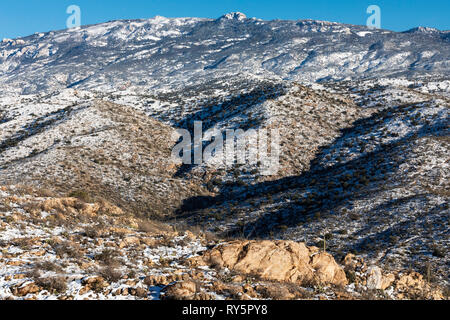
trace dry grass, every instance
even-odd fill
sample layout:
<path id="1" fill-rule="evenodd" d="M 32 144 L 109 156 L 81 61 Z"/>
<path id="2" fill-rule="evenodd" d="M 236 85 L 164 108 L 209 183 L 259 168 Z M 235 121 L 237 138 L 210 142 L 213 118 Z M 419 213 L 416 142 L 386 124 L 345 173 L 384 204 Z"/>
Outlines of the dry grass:
<path id="1" fill-rule="evenodd" d="M 66 291 L 67 289 L 67 285 L 66 280 L 62 277 L 50 277 L 46 278 L 39 278 L 35 280 L 36 285 L 43 288 L 43 289 L 48 291 L 51 293 L 62 293 Z"/>
<path id="2" fill-rule="evenodd" d="M 108 266 L 99 270 L 99 275 L 104 278 L 104 279 L 110 283 L 114 283 L 119 281 L 122 277 L 122 274 L 113 267 L 112 266 Z"/>
<path id="3" fill-rule="evenodd" d="M 53 248 L 56 254 L 61 257 L 67 256 L 74 259 L 80 260 L 83 256 L 80 246 L 77 244 L 66 241 L 60 244 L 54 244 Z"/>
<path id="4" fill-rule="evenodd" d="M 40 188 L 35 191 L 37 192 L 35 192 L 38 197 L 48 198 L 52 197 L 56 197 L 58 195 L 55 192 L 49 189 L 45 188 Z"/>
<path id="5" fill-rule="evenodd" d="M 99 254 L 94 257 L 95 260 L 107 266 L 114 266 L 118 265 L 120 253 L 116 250 L 112 249 L 106 249 Z"/>
<path id="6" fill-rule="evenodd" d="M 36 269 L 41 270 L 57 272 L 62 272 L 63 270 L 63 268 L 56 264 L 50 261 L 44 261 L 36 264 L 35 267 Z"/>

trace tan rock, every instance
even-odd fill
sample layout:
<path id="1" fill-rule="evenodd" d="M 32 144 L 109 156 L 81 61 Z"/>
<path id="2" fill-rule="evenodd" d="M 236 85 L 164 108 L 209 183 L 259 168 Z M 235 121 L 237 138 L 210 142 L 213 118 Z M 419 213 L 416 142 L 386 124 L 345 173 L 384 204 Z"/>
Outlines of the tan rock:
<path id="1" fill-rule="evenodd" d="M 381 288 L 381 290 L 385 290 L 391 286 L 394 283 L 395 279 L 396 279 L 394 274 L 388 274 L 384 276 L 383 277 Z"/>
<path id="2" fill-rule="evenodd" d="M 82 279 L 82 284 L 88 288 L 90 290 L 100 290 L 100 291 L 108 286 L 108 282 L 103 278 L 99 276 L 94 276 L 96 277 L 90 277 Z"/>
<path id="3" fill-rule="evenodd" d="M 91 290 L 89 286 L 84 286 L 80 289 L 79 294 L 80 295 L 84 295 L 86 294 Z"/>
<path id="4" fill-rule="evenodd" d="M 367 275 L 366 286 L 370 289 L 384 290 L 391 286 L 395 280 L 395 275 L 391 274 L 384 275 L 380 267 L 374 266 L 370 266 L 367 271 Z"/>
<path id="5" fill-rule="evenodd" d="M 444 299 L 442 291 L 438 288 L 433 288 L 424 280 L 422 275 L 416 272 L 410 272 L 399 277 L 395 284 L 395 289 L 399 292 L 405 294 L 399 294 L 398 297 L 400 299 L 404 297 L 424 297 L 430 299 L 436 300 L 440 300 Z"/>
<path id="6" fill-rule="evenodd" d="M 184 234 L 188 240 L 196 240 L 197 238 L 193 233 L 187 230 Z"/>
<path id="7" fill-rule="evenodd" d="M 13 294 L 17 296 L 22 296 L 20 297 L 26 296 L 29 294 L 33 294 L 37 293 L 41 291 L 39 287 L 33 282 L 22 285 L 21 287 L 14 288 L 13 290 Z"/>
<path id="8" fill-rule="evenodd" d="M 46 250 L 42 249 L 40 250 L 30 252 L 30 255 L 32 255 L 40 257 L 46 254 Z"/>
<path id="9" fill-rule="evenodd" d="M 214 300 L 214 297 L 208 293 L 204 292 L 200 292 L 194 295 L 194 300 L 200 300 L 205 301 Z"/>
<path id="10" fill-rule="evenodd" d="M 422 275 L 416 272 L 411 272 L 400 277 L 396 284 L 397 289 L 406 291 L 410 288 L 419 288 L 421 289 L 425 287 L 425 283 Z"/>
<path id="11" fill-rule="evenodd" d="M 251 285 L 247 284 L 243 286 L 243 290 L 245 294 L 246 294 L 252 298 L 256 298 L 257 297 L 257 293 L 256 292 Z"/>
<path id="12" fill-rule="evenodd" d="M 136 285 L 137 283 L 137 281 L 135 280 L 129 280 L 125 282 L 126 285 L 131 287 Z"/>
<path id="13" fill-rule="evenodd" d="M 9 261 L 5 264 L 7 265 L 12 266 L 21 266 L 26 264 L 26 262 L 17 260 L 13 260 L 15 261 Z"/>
<path id="14" fill-rule="evenodd" d="M 122 289 L 116 289 L 116 290 L 112 292 L 113 297 L 114 296 L 118 296 L 121 295 L 122 291 Z"/>
<path id="15" fill-rule="evenodd" d="M 367 278 L 366 285 L 368 289 L 372 289 L 373 290 L 377 289 L 381 289 L 382 285 L 383 277 L 381 268 L 380 268 L 376 266 L 370 266 L 367 273 Z"/>
<path id="16" fill-rule="evenodd" d="M 122 245 L 125 245 L 125 247 L 134 246 L 139 246 L 140 244 L 140 239 L 138 237 L 134 236 L 130 236 L 125 238 L 124 238 L 122 242 L 119 246 L 121 248 L 123 248 Z"/>
<path id="17" fill-rule="evenodd" d="M 353 254 L 352 253 L 348 253 L 345 257 L 342 262 L 345 267 L 346 270 L 350 270 L 354 271 L 358 270 L 361 271 L 365 271 L 366 269 L 366 265 L 364 259 L 361 257 L 357 257 Z"/>
<path id="18" fill-rule="evenodd" d="M 232 282 L 237 283 L 241 283 L 245 281 L 245 277 L 244 277 L 241 275 L 238 275 L 234 276 L 231 280 Z"/>
<path id="19" fill-rule="evenodd" d="M 313 256 L 311 266 L 314 268 L 315 272 L 316 279 L 321 283 L 340 285 L 347 285 L 347 279 L 344 270 L 339 266 L 331 255 L 324 252 L 322 252 Z"/>
<path id="20" fill-rule="evenodd" d="M 149 275 L 151 276 L 147 276 L 144 280 L 144 284 L 148 285 L 149 286 L 155 286 L 166 285 L 170 283 L 171 282 L 168 278 L 167 276 L 161 275 Z"/>
<path id="21" fill-rule="evenodd" d="M 152 247 L 156 245 L 157 241 L 156 239 L 152 238 L 151 238 L 146 237 L 141 239 L 141 242 L 146 245 Z"/>
<path id="22" fill-rule="evenodd" d="M 221 245 L 211 250 L 207 251 L 201 259 L 204 264 L 221 268 L 227 268 L 244 275 L 255 275 L 266 280 L 281 281 L 285 281 L 293 283 L 303 283 L 313 281 L 318 281 L 322 283 L 340 285 L 346 285 L 347 281 L 344 270 L 337 264 L 332 256 L 326 253 L 317 253 L 318 248 L 308 248 L 304 244 L 291 241 L 235 241 Z"/>
<path id="23" fill-rule="evenodd" d="M 148 291 L 146 289 L 139 287 L 137 287 L 133 293 L 133 295 L 138 296 L 136 297 L 144 298 L 148 296 Z"/>
<path id="24" fill-rule="evenodd" d="M 195 298 L 197 291 L 197 286 L 195 282 L 191 281 L 184 281 L 186 282 L 181 282 L 170 285 L 164 289 L 164 294 L 163 299 L 172 300 L 192 300 Z"/>

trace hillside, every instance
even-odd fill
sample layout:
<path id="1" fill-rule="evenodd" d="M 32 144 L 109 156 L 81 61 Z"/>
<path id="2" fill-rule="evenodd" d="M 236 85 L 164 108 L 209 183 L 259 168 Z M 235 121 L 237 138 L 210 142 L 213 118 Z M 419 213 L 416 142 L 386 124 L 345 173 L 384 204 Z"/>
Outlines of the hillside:
<path id="1" fill-rule="evenodd" d="M 217 19 L 155 17 L 147 20 L 125 20 L 4 40 L 0 45 L 0 298 L 130 299 L 139 298 L 268 299 L 427 299 L 448 298 L 449 272 L 449 163 L 450 49 L 449 32 L 420 27 L 401 33 L 322 21 L 264 21 L 233 12 Z M 280 136 L 279 171 L 265 176 L 266 162 L 227 165 L 214 160 L 196 165 L 182 164 L 171 159 L 177 128 L 192 131 L 196 121 L 202 121 L 202 131 L 236 129 L 277 129 Z M 281 265 L 278 273 L 270 272 L 272 260 L 291 261 L 292 250 L 298 263 Z M 230 258 L 239 251 L 249 259 Z M 279 249 L 281 256 L 264 260 Z M 333 266 L 331 275 L 321 267 Z M 32 291 L 19 291 L 29 285 Z"/>

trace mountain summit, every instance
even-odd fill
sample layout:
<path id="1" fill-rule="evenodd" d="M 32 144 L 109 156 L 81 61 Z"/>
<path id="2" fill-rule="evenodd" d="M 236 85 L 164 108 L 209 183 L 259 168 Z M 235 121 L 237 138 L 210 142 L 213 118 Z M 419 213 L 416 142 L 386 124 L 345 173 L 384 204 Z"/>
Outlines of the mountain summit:
<path id="1" fill-rule="evenodd" d="M 229 13 L 224 15 L 219 19 L 226 20 L 233 20 L 242 21 L 248 18 L 247 17 L 245 14 L 244 14 L 240 12 L 231 12 L 233 13 Z"/>
<path id="2" fill-rule="evenodd" d="M 419 26 L 420 27 L 413 28 L 409 30 L 405 31 L 405 33 L 418 33 L 431 34 L 440 33 L 441 31 L 435 28 Z"/>

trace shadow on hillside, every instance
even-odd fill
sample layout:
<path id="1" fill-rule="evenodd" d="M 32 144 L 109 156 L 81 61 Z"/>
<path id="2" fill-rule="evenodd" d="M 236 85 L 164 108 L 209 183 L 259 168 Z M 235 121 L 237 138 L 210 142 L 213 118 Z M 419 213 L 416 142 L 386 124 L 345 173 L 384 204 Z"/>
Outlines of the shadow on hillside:
<path id="1" fill-rule="evenodd" d="M 66 121 L 65 118 L 70 111 L 71 113 L 72 107 L 66 107 L 66 108 L 55 111 L 42 116 L 38 117 L 31 122 L 25 125 L 12 136 L 0 142 L 0 154 L 8 149 L 16 146 L 24 140 L 32 137 L 45 131 L 49 127 L 53 125 L 59 121 Z"/>
<path id="2" fill-rule="evenodd" d="M 447 232 L 445 225 L 446 216 L 437 214 L 445 210 L 445 204 L 437 205 L 430 203 L 428 194 L 423 193 L 391 200 L 381 204 L 366 213 L 367 216 L 377 218 L 368 219 L 367 224 L 357 232 L 353 234 L 358 240 L 353 244 L 349 242 L 343 244 L 343 252 L 349 252 L 356 249 L 358 252 L 371 251 L 376 244 L 377 251 L 384 251 L 398 247 L 397 243 L 403 243 L 415 238 L 414 231 L 419 229 L 426 230 L 426 225 L 441 226 L 440 231 L 438 226 L 433 229 L 433 233 L 435 236 L 440 233 L 444 236 Z M 412 206 L 423 210 L 409 210 L 404 219 L 399 219 L 399 212 L 402 208 L 407 211 Z M 378 232 L 372 232 L 380 224 L 380 220 L 384 220 L 385 224 L 390 226 Z M 424 240 L 421 235 L 422 242 Z"/>
<path id="3" fill-rule="evenodd" d="M 261 117 L 250 118 L 246 117 L 239 117 L 247 110 L 256 105 L 268 100 L 276 98 L 286 93 L 286 88 L 281 84 L 266 84 L 255 88 L 251 91 L 247 93 L 232 97 L 227 100 L 222 102 L 214 100 L 205 105 L 201 106 L 199 110 L 187 116 L 179 121 L 176 125 L 176 127 L 188 130 L 193 138 L 194 134 L 193 130 L 195 121 L 202 121 L 202 132 L 204 133 L 215 126 L 219 122 L 224 122 L 233 123 L 233 125 L 226 128 L 232 130 L 241 129 L 245 131 L 251 128 L 254 129 L 259 128 L 264 119 Z M 184 177 L 197 165 L 183 164 L 174 175 L 176 177 Z M 206 147 L 208 143 L 205 142 L 203 147 Z"/>
<path id="4" fill-rule="evenodd" d="M 341 208 L 350 207 L 355 200 L 368 198 L 379 192 L 403 183 L 399 168 L 409 157 L 408 145 L 412 143 L 419 137 L 448 134 L 447 119 L 439 119 L 431 124 L 425 124 L 415 131 L 405 136 L 377 146 L 375 150 L 361 154 L 353 159 L 326 167 L 323 159 L 331 150 L 338 149 L 348 141 L 360 137 L 378 125 L 382 125 L 387 118 L 397 116 L 402 110 L 397 107 L 390 110 L 374 114 L 370 117 L 356 121 L 352 127 L 341 130 L 341 135 L 330 144 L 320 148 L 315 159 L 311 163 L 311 170 L 298 176 L 283 178 L 276 181 L 259 183 L 249 186 L 245 190 L 241 188 L 223 190 L 217 197 L 197 197 L 186 199 L 176 214 L 178 219 L 185 219 L 194 224 L 201 224 L 200 219 L 207 219 L 209 213 L 219 211 L 228 218 L 232 219 L 236 212 L 244 210 L 250 206 L 250 202 L 255 202 L 250 211 L 255 211 L 261 207 L 258 203 L 267 201 L 269 194 L 271 199 L 271 205 L 253 221 L 246 221 L 244 226 L 235 226 L 226 232 L 226 236 L 237 237 L 258 238 L 277 237 L 287 228 L 294 227 L 300 224 L 304 225 L 319 219 L 324 219 L 330 215 L 337 215 Z M 393 185 L 385 186 L 389 179 L 394 180 Z M 396 202 L 383 205 L 395 207 Z M 371 240 L 363 238 L 360 244 Z M 390 210 L 380 206 L 378 210 Z M 378 236 L 385 237 L 386 231 Z M 367 228 L 372 228 L 369 221 Z M 219 220 L 216 225 L 221 225 Z"/>

